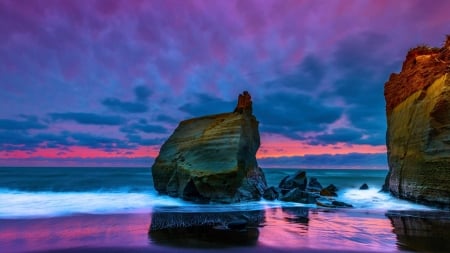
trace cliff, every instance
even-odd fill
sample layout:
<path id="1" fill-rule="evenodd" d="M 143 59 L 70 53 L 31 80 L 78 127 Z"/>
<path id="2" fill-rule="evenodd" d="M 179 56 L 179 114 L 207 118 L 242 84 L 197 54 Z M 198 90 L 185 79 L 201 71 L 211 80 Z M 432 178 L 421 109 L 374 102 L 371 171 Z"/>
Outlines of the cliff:
<path id="1" fill-rule="evenodd" d="M 391 75 L 389 80 L 385 85 L 385 91 L 387 122 L 387 144 L 389 171 L 383 188 L 398 197 L 428 204 L 450 206 L 450 74 L 450 35 L 443 48 L 430 48 L 422 46 L 409 51 L 400 73 Z"/>
<path id="2" fill-rule="evenodd" d="M 259 200 L 266 187 L 266 181 L 262 170 L 258 167 L 255 155 L 260 145 L 260 139 L 257 120 L 252 114 L 252 107 L 250 95 L 246 92 L 239 97 L 238 104 L 233 113 L 226 113 L 201 117 L 182 121 L 167 141 L 163 144 L 152 168 L 154 187 L 159 193 L 198 202 L 222 202 L 227 203 L 251 200 Z"/>

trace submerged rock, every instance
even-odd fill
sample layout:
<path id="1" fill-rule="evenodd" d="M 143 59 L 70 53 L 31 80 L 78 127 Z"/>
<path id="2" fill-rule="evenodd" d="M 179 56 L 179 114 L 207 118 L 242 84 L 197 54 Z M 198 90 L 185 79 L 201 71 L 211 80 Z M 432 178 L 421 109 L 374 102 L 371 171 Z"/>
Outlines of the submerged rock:
<path id="1" fill-rule="evenodd" d="M 198 202 L 207 202 L 211 201 L 228 203 L 251 200 L 259 200 L 267 187 L 264 174 L 258 166 L 255 155 L 260 145 L 260 139 L 257 120 L 252 114 L 252 104 L 250 95 L 246 92 L 239 97 L 238 105 L 233 113 L 226 113 L 201 117 L 182 121 L 169 138 L 162 146 L 159 154 L 152 167 L 154 186 L 159 193 Z"/>
<path id="2" fill-rule="evenodd" d="M 363 184 L 358 188 L 361 190 L 368 190 L 369 188 L 369 186 L 365 183 Z"/>
<path id="3" fill-rule="evenodd" d="M 387 120 L 387 144 L 389 171 L 383 189 L 399 197 L 419 202 L 446 206 L 450 206 L 450 74 L 450 34 L 443 48 L 431 48 L 423 46 L 415 48 L 409 51 L 400 73 L 391 75 L 389 80 L 385 85 L 385 92 Z"/>
<path id="4" fill-rule="evenodd" d="M 278 198 L 280 194 L 278 189 L 272 186 L 271 186 L 264 191 L 263 198 L 267 200 L 273 200 L 278 199 Z"/>
<path id="5" fill-rule="evenodd" d="M 280 197 L 279 199 L 283 201 L 292 202 L 302 203 L 307 204 L 311 204 L 315 203 L 316 197 L 316 196 L 308 192 L 300 190 L 300 188 L 294 188 L 285 194 Z"/>

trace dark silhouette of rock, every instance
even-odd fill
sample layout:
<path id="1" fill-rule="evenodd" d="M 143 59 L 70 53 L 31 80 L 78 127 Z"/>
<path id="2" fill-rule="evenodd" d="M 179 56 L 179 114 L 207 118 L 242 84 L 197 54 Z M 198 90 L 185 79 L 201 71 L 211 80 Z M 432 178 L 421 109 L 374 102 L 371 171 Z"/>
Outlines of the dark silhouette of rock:
<path id="1" fill-rule="evenodd" d="M 450 252 L 450 212 L 446 211 L 432 211 L 429 210 L 425 211 L 389 211 L 386 215 L 391 221 L 393 228 L 393 232 L 396 234 L 399 248 L 400 251 L 419 252 Z"/>
<path id="2" fill-rule="evenodd" d="M 365 183 L 361 185 L 359 189 L 362 190 L 368 190 L 369 188 L 369 186 Z"/>
<path id="3" fill-rule="evenodd" d="M 295 188 L 297 188 L 303 191 L 305 191 L 307 186 L 307 181 L 306 172 L 304 171 L 299 171 L 294 174 L 294 175 L 283 178 L 279 185 L 279 187 L 281 190 L 282 194 L 284 194 Z"/>
<path id="4" fill-rule="evenodd" d="M 400 73 L 391 75 L 385 86 L 384 94 L 386 101 L 387 127 L 387 147 L 389 170 L 383 189 L 398 197 L 427 204 L 450 206 L 450 142 L 448 137 L 450 134 L 450 36 L 447 36 L 447 40 L 443 48 L 434 48 L 422 46 L 409 50 Z"/>
<path id="5" fill-rule="evenodd" d="M 264 191 L 263 198 L 267 200 L 273 200 L 278 199 L 278 198 L 280 194 L 278 189 L 272 186 L 271 186 Z"/>
<path id="6" fill-rule="evenodd" d="M 335 200 L 331 202 L 335 207 L 339 207 L 350 208 L 354 206 L 352 205 L 341 201 L 337 201 Z"/>
<path id="7" fill-rule="evenodd" d="M 241 103 L 244 107 L 241 113 L 226 113 L 201 117 L 182 121 L 169 138 L 162 146 L 159 154 L 152 167 L 153 180 L 155 189 L 161 194 L 166 194 L 173 197 L 178 197 L 191 201 L 206 203 L 213 201 L 227 203 L 252 200 L 259 200 L 267 187 L 264 174 L 258 166 L 255 155 L 260 145 L 260 139 L 257 120 L 251 113 L 251 98 L 249 92 L 244 92 Z"/>
<path id="8" fill-rule="evenodd" d="M 318 182 L 317 178 L 313 177 L 311 177 L 308 184 L 308 191 L 316 192 L 320 192 L 323 188 L 321 184 Z"/>
<path id="9" fill-rule="evenodd" d="M 338 188 L 332 184 L 331 184 L 321 190 L 320 193 L 321 196 L 337 196 L 336 190 L 337 192 Z"/>
<path id="10" fill-rule="evenodd" d="M 223 212 L 173 212 L 167 211 L 159 212 L 157 211 L 152 214 L 151 224 L 149 230 L 149 239 L 154 243 L 162 245 L 174 246 L 186 248 L 186 247 L 203 248 L 218 248 L 254 245 L 258 241 L 259 233 L 258 226 L 263 223 L 265 218 L 264 211 L 253 211 L 231 212 L 221 213 Z"/>
<path id="11" fill-rule="evenodd" d="M 307 204 L 311 204 L 315 203 L 316 198 L 315 195 L 305 191 L 303 191 L 299 188 L 294 188 L 288 192 L 280 197 L 280 200 L 288 202 L 294 202 Z"/>

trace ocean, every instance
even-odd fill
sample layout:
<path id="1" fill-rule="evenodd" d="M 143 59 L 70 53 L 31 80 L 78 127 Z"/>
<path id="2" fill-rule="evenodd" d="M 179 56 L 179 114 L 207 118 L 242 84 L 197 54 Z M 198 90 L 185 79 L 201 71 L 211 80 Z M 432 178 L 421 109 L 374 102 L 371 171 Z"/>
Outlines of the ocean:
<path id="1" fill-rule="evenodd" d="M 265 200 L 233 204 L 196 204 L 158 194 L 154 189 L 150 168 L 4 168 L 0 168 L 0 238 L 1 252 L 77 252 L 81 251 L 104 252 L 134 251 L 138 252 L 157 251 L 169 252 L 206 250 L 225 251 L 231 249 L 235 251 L 293 251 L 300 250 L 315 252 L 401 252 L 405 251 L 448 252 L 450 248 L 450 229 L 450 216 L 448 211 L 397 199 L 389 194 L 380 192 L 387 170 L 305 169 L 308 178 L 316 177 L 323 186 L 333 184 L 338 187 L 338 200 L 352 204 L 355 208 L 345 209 L 318 208 L 315 204 L 305 204 Z M 198 231 L 175 231 L 166 235 L 148 230 L 152 223 L 161 222 L 162 217 L 173 217 L 186 214 L 207 215 L 237 214 L 258 217 L 258 223 L 248 240 L 243 241 L 231 239 L 225 243 L 222 235 L 199 235 Z M 296 169 L 264 169 L 268 185 L 276 186 L 285 175 L 292 175 Z M 369 190 L 358 189 L 364 183 L 368 184 Z"/>

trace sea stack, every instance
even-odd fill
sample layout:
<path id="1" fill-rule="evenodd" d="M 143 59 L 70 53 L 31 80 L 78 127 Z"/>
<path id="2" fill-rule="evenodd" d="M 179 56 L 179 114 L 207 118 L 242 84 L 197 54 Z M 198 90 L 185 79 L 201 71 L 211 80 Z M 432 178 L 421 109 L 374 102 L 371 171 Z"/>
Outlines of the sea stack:
<path id="1" fill-rule="evenodd" d="M 152 167 L 152 172 L 155 189 L 161 194 L 166 194 L 173 197 L 179 197 L 189 201 L 202 202 L 214 202 L 229 203 L 253 200 L 259 200 L 267 187 L 264 174 L 258 166 L 256 159 L 256 153 L 260 145 L 260 137 L 258 127 L 259 122 L 252 113 L 252 102 L 250 94 L 246 91 L 239 95 L 237 105 L 233 112 L 205 116 L 182 121 L 169 138 L 162 146 L 159 154 Z"/>
<path id="2" fill-rule="evenodd" d="M 398 197 L 422 203 L 447 207 L 450 205 L 450 60 L 450 34 L 442 48 L 433 48 L 422 46 L 409 50 L 400 73 L 391 75 L 389 80 L 385 85 L 384 93 L 386 101 L 387 125 L 387 144 L 389 171 L 383 188 Z"/>

